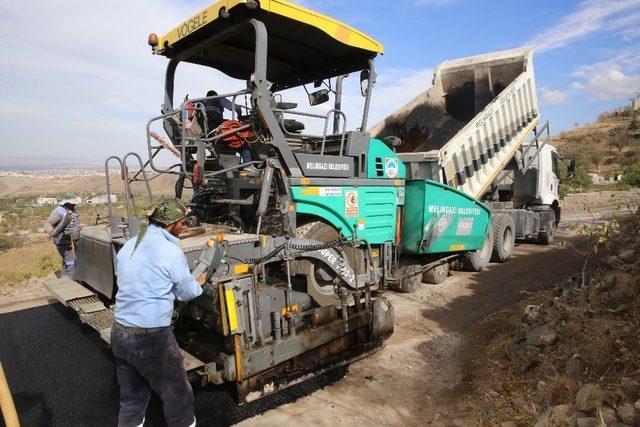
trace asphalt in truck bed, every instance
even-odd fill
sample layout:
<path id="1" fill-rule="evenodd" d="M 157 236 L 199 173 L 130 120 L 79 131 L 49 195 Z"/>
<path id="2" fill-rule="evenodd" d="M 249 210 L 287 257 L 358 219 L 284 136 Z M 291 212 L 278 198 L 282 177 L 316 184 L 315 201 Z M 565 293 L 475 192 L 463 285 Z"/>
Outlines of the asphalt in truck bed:
<path id="1" fill-rule="evenodd" d="M 101 341 L 96 332 L 82 325 L 73 311 L 59 304 L 52 304 L 0 315 L 0 357 L 14 400 L 20 421 L 22 426 L 117 426 L 118 389 L 113 358 L 110 351 Z M 195 389 L 195 411 L 198 425 L 229 425 L 289 402 L 323 387 L 339 379 L 344 371 L 338 370 L 259 401 L 237 407 L 229 395 L 218 389 Z M 164 426 L 160 401 L 154 397 L 147 412 L 145 426 Z M 0 416 L 0 427 L 5 425 Z"/>

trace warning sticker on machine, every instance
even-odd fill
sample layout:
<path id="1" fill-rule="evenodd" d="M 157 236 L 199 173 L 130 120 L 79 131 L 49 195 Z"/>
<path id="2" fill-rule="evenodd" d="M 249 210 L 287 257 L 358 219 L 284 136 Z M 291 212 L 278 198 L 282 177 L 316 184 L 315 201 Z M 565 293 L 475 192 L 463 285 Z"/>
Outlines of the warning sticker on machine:
<path id="1" fill-rule="evenodd" d="M 473 218 L 459 218 L 456 231 L 456 235 L 459 236 L 466 236 L 471 234 L 473 226 L 474 220 Z"/>
<path id="2" fill-rule="evenodd" d="M 342 188 L 340 187 L 320 187 L 319 194 L 320 196 L 333 197 L 338 196 L 342 196 Z"/>
<path id="3" fill-rule="evenodd" d="M 345 192 L 345 216 L 349 218 L 352 217 L 356 217 L 359 215 L 358 190 L 349 190 Z"/>

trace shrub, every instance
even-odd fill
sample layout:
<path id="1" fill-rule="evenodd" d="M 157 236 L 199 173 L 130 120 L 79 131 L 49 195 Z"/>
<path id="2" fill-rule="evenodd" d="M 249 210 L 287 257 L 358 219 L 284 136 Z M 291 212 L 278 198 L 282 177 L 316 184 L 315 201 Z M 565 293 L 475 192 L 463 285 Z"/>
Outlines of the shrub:
<path id="1" fill-rule="evenodd" d="M 638 157 L 633 164 L 624 169 L 623 173 L 623 177 L 619 185 L 621 189 L 632 187 L 640 187 L 640 157 Z"/>
<path id="2" fill-rule="evenodd" d="M 566 182 L 567 186 L 575 190 L 585 190 L 590 188 L 593 184 L 592 180 L 588 172 L 588 166 L 587 162 L 583 156 L 576 157 L 576 165 L 573 177 Z"/>
<path id="3" fill-rule="evenodd" d="M 14 235 L 0 235 L 0 250 L 5 250 L 16 247 L 18 244 L 18 237 Z"/>

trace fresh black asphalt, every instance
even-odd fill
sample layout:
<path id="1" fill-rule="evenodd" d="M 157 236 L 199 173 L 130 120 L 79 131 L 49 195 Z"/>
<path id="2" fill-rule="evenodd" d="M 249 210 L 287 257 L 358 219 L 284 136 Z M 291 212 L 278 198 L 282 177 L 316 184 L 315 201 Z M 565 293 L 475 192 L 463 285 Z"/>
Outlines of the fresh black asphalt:
<path id="1" fill-rule="evenodd" d="M 22 426 L 117 426 L 118 390 L 113 360 L 110 351 L 101 342 L 96 332 L 81 324 L 74 313 L 60 304 L 52 304 L 0 315 L 0 356 L 14 399 Z M 220 426 L 232 424 L 306 395 L 339 379 L 345 372 L 344 371 L 326 375 L 254 403 L 237 407 L 228 394 L 218 390 L 195 389 L 195 411 L 199 426 Z M 163 426 L 160 401 L 153 399 L 148 412 L 146 426 Z M 0 416 L 0 427 L 4 425 Z"/>

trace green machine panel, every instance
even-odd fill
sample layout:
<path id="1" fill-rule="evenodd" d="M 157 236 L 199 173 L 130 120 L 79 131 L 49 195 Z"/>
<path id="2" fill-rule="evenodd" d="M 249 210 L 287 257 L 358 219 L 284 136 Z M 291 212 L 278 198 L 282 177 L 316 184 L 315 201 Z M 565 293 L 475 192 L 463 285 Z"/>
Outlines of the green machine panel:
<path id="1" fill-rule="evenodd" d="M 417 254 L 440 253 L 466 251 L 479 249 L 484 241 L 488 228 L 491 223 L 491 215 L 489 209 L 477 200 L 447 185 L 431 180 L 406 180 L 402 246 L 403 252 Z"/>
<path id="2" fill-rule="evenodd" d="M 382 178 L 391 179 L 404 179 L 406 176 L 406 167 L 398 158 L 395 152 L 380 140 L 371 137 L 367 157 L 367 177 L 371 179 L 378 179 Z"/>
<path id="3" fill-rule="evenodd" d="M 397 209 L 398 204 L 402 203 L 403 193 L 403 187 L 389 186 L 292 186 L 291 190 L 298 214 L 307 214 L 315 216 L 333 225 L 336 229 L 340 228 L 342 236 L 351 237 L 355 226 L 358 238 L 365 239 L 371 244 L 378 244 L 394 240 Z"/>

